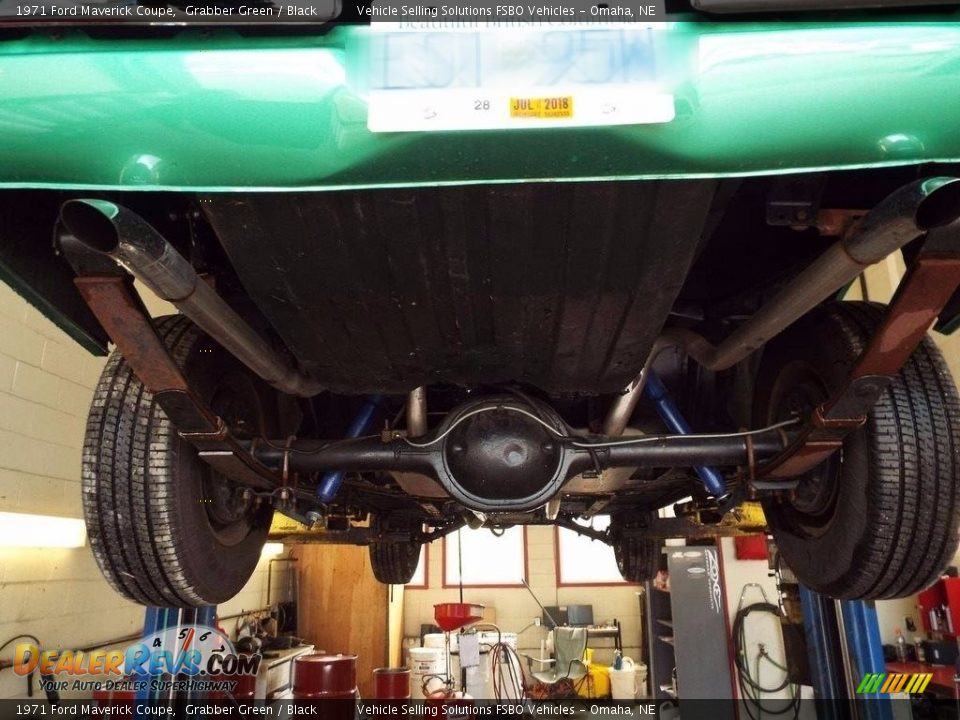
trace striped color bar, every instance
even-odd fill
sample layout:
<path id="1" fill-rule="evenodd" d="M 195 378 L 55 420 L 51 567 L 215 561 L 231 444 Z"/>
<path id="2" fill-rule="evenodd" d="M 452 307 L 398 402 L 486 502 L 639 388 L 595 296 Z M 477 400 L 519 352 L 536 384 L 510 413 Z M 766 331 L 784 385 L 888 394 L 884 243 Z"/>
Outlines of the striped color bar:
<path id="1" fill-rule="evenodd" d="M 920 694 L 926 689 L 932 678 L 932 673 L 868 673 L 864 677 L 856 690 L 857 694 L 888 694 L 897 693 Z"/>

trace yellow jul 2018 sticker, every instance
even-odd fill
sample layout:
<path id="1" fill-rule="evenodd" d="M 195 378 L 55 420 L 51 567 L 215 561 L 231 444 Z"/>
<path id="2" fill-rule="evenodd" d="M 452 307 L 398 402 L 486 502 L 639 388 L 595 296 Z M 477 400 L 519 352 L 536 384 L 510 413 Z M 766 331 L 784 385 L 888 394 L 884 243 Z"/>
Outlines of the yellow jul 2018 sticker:
<path id="1" fill-rule="evenodd" d="M 574 104 L 572 96 L 555 96 L 551 97 L 544 97 L 510 98 L 510 118 L 534 118 L 539 119 L 572 118 Z"/>

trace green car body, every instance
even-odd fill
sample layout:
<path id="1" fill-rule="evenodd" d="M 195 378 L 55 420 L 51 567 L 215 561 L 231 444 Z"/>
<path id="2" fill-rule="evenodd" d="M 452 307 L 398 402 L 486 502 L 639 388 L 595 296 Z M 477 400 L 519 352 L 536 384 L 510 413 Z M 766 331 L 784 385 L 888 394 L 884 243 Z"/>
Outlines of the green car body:
<path id="1" fill-rule="evenodd" d="M 370 28 L 341 25 L 320 36 L 287 38 L 242 37 L 227 29 L 206 33 L 195 28 L 164 39 L 95 39 L 76 29 L 0 42 L 0 158 L 0 188 L 206 191 L 370 188 L 540 180 L 728 177 L 843 168 L 869 168 L 960 160 L 960 94 L 952 91 L 960 77 L 960 16 L 945 14 L 937 21 L 906 18 L 836 22 L 702 22 L 678 20 L 657 36 L 657 59 L 676 97 L 676 119 L 664 124 L 490 132 L 369 133 L 360 57 Z"/>

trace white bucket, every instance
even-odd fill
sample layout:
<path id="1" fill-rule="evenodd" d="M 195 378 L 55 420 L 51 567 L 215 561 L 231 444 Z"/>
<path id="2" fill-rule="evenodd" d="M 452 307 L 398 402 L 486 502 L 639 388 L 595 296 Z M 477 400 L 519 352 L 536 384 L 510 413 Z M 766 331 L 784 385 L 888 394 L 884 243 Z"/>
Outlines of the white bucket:
<path id="1" fill-rule="evenodd" d="M 423 647 L 441 648 L 445 648 L 445 633 L 431 633 L 423 636 Z M 451 633 L 450 638 L 452 650 L 458 650 L 459 635 L 456 633 Z"/>
<path id="2" fill-rule="evenodd" d="M 481 664 L 479 668 L 467 668 L 467 691 L 480 699 L 497 699 L 494 687 L 494 679 L 496 675 L 501 686 L 501 701 L 522 699 L 522 687 L 516 688 L 515 684 L 522 684 L 522 670 L 518 658 L 514 655 L 507 656 L 504 652 L 499 655 L 499 667 L 494 667 L 494 654 L 490 650 L 499 642 L 515 651 L 518 647 L 518 633 L 498 633 L 494 631 L 485 631 L 478 634 L 481 645 Z"/>
<path id="3" fill-rule="evenodd" d="M 424 678 L 431 676 L 439 676 L 445 673 L 443 650 L 436 648 L 409 648 L 409 664 L 411 671 L 411 699 L 424 699 Z M 443 689 L 445 683 L 438 677 L 427 679 L 427 694 Z"/>
<path id="4" fill-rule="evenodd" d="M 482 646 L 492 647 L 499 641 L 513 649 L 516 650 L 518 646 L 518 633 L 498 633 L 494 631 L 484 631 L 479 633 L 479 640 Z"/>
<path id="5" fill-rule="evenodd" d="M 638 690 L 636 696 L 639 698 L 644 698 L 648 697 L 647 682 L 648 669 L 646 664 L 642 662 L 635 662 L 636 680 Z"/>
<path id="6" fill-rule="evenodd" d="M 451 650 L 452 654 L 451 659 L 450 674 L 453 681 L 453 690 L 459 690 L 461 677 L 458 650 L 458 633 L 451 633 Z M 441 662 L 441 672 L 446 672 L 445 661 L 442 656 L 446 653 L 445 636 L 442 632 L 423 635 L 423 648 L 440 648 L 442 653 Z"/>
<path id="7" fill-rule="evenodd" d="M 466 668 L 465 678 L 466 684 L 465 688 L 467 693 L 477 699 L 490 699 L 494 698 L 492 676 L 490 670 L 490 653 L 481 648 L 480 659 L 480 665 Z"/>
<path id="8" fill-rule="evenodd" d="M 637 669 L 632 659 L 626 656 L 623 660 L 622 669 L 618 670 L 611 667 L 609 671 L 611 686 L 611 694 L 613 700 L 623 700 L 634 701 L 639 690 L 638 677 Z"/>

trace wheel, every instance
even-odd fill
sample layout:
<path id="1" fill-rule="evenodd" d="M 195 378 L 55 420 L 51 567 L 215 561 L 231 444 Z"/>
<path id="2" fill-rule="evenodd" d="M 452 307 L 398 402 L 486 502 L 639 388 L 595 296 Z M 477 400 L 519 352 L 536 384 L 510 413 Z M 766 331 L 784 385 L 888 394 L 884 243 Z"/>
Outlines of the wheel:
<path id="1" fill-rule="evenodd" d="M 420 560 L 422 544 L 415 542 L 376 542 L 369 545 L 370 560 L 376 580 L 384 584 L 406 584 L 410 582 L 415 574 Z"/>
<path id="2" fill-rule="evenodd" d="M 634 536 L 625 536 L 621 534 L 621 530 L 627 522 L 618 516 L 614 516 L 611 521 L 611 528 L 612 546 L 618 568 L 624 580 L 630 582 L 639 583 L 651 580 L 656 576 L 659 568 L 662 545 L 660 540 Z"/>
<path id="3" fill-rule="evenodd" d="M 954 382 L 938 349 L 928 336 L 883 394 L 864 426 L 847 436 L 841 452 L 803 477 L 795 491 L 765 498 L 763 506 L 782 558 L 803 584 L 818 592 L 838 599 L 879 599 L 909 596 L 934 582 L 955 556 L 958 536 L 958 483 L 960 479 L 960 402 Z M 884 307 L 865 303 L 831 303 L 811 313 L 766 346 L 757 378 L 754 411 L 759 426 L 797 415 L 805 417 L 840 384 L 882 318 Z"/>
<path id="4" fill-rule="evenodd" d="M 146 390 L 122 356 L 115 351 L 107 362 L 96 389 L 87 424 L 83 453 L 82 482 L 84 512 L 91 547 L 103 574 L 118 592 L 137 603 L 153 606 L 185 607 L 218 604 L 235 595 L 248 580 L 258 561 L 272 517 L 271 503 L 255 496 L 244 498 L 241 489 L 199 459 L 194 448 L 181 439 L 152 394 Z M 270 431 L 275 424 L 275 394 L 181 315 L 159 318 L 156 328 L 193 387 L 239 437 Z"/>

